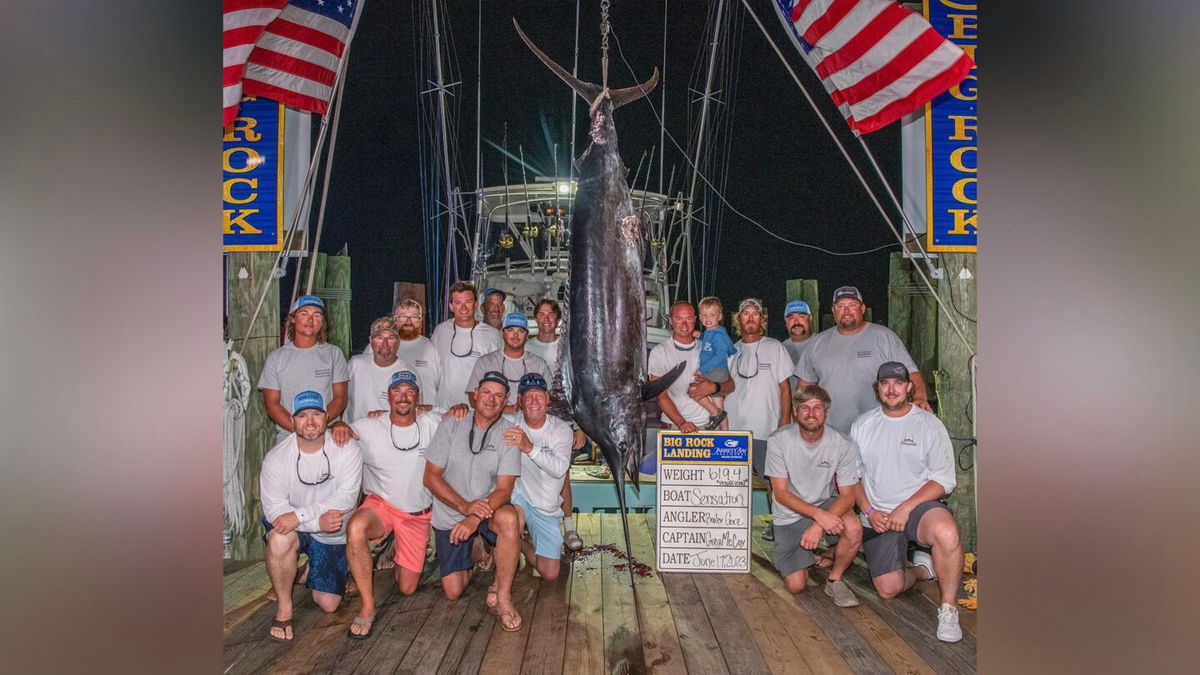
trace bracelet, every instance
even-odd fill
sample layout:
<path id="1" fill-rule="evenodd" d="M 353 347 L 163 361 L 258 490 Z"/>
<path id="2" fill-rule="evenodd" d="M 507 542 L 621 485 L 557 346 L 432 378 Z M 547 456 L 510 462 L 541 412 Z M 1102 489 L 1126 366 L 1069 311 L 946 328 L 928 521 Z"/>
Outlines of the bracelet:
<path id="1" fill-rule="evenodd" d="M 873 506 L 869 506 L 866 512 L 865 511 L 865 515 L 869 517 L 874 511 L 875 510 Z"/>

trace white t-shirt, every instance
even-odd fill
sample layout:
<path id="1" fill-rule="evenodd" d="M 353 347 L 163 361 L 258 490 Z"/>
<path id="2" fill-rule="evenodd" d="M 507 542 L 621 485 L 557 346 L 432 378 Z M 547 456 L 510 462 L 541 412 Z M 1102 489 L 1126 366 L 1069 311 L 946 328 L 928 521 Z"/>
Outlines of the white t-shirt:
<path id="1" fill-rule="evenodd" d="M 521 473 L 516 482 L 515 491 L 521 494 L 540 512 L 548 516 L 561 517 L 561 492 L 569 469 L 573 434 L 570 425 L 557 418 L 548 415 L 543 425 L 537 429 L 531 429 L 522 415 L 516 426 L 526 433 L 534 448 L 527 454 L 521 451 Z"/>
<path id="2" fill-rule="evenodd" d="M 345 544 L 345 527 L 349 517 L 344 517 L 341 530 L 335 534 L 320 532 L 319 519 L 322 514 L 333 509 L 340 510 L 347 516 L 356 507 L 361 484 L 362 458 L 358 443 L 352 439 L 344 446 L 338 447 L 334 443 L 329 432 L 325 432 L 324 449 L 311 453 L 300 453 L 295 433 L 290 433 L 265 455 L 260 474 L 260 497 L 265 518 L 272 522 L 280 516 L 294 511 L 300 522 L 299 531 L 311 533 L 316 540 L 329 544 Z M 332 477 L 317 485 L 304 484 L 318 482 L 326 472 Z"/>
<path id="3" fill-rule="evenodd" d="M 553 378 L 558 361 L 559 345 L 560 338 L 556 336 L 552 342 L 541 342 L 535 337 L 530 337 L 525 346 L 526 351 L 542 358 L 546 363 L 547 372 L 543 373 L 549 386 L 553 387 Z M 562 375 L 564 390 L 569 401 L 571 390 L 570 356 L 568 348 L 564 361 Z"/>
<path id="4" fill-rule="evenodd" d="M 734 391 L 726 398 L 725 407 L 729 416 L 729 426 L 731 430 L 749 430 L 756 439 L 765 439 L 778 428 L 781 410 L 780 383 L 786 381 L 792 369 L 792 363 L 783 345 L 774 338 L 764 337 L 750 344 L 739 340 L 735 345 L 738 353 L 729 360 L 729 370 L 735 386 Z"/>
<path id="5" fill-rule="evenodd" d="M 431 339 L 441 365 L 441 378 L 438 386 L 435 410 L 442 412 L 459 403 L 468 403 L 467 390 L 474 390 L 475 383 L 467 384 L 477 360 L 483 355 L 501 348 L 503 344 L 501 332 L 481 322 L 477 323 L 472 329 L 457 328 L 451 318 L 435 326 Z"/>
<path id="6" fill-rule="evenodd" d="M 413 371 L 418 375 L 421 387 L 419 403 L 434 405 L 437 399 L 438 388 L 441 378 L 441 360 L 432 341 L 423 335 L 411 340 L 399 340 L 397 346 L 397 357 L 412 365 Z"/>
<path id="7" fill-rule="evenodd" d="M 889 361 L 899 361 L 911 372 L 918 370 L 898 336 L 888 328 L 878 324 L 866 323 L 860 332 L 848 335 L 840 334 L 835 326 L 808 339 L 809 344 L 795 370 L 795 375 L 803 380 L 820 384 L 829 394 L 832 400 L 826 424 L 845 433 L 859 415 L 878 405 L 872 386 L 880 365 Z"/>
<path id="8" fill-rule="evenodd" d="M 374 361 L 374 355 L 359 354 L 352 357 L 349 361 L 350 380 L 348 402 L 344 419 L 351 422 L 361 418 L 373 410 L 389 410 L 387 389 L 392 373 L 404 370 L 415 372 L 410 364 L 401 359 L 386 367 L 380 367 Z M 419 380 L 419 385 L 423 388 L 424 382 Z"/>
<path id="9" fill-rule="evenodd" d="M 527 351 L 521 358 L 509 358 L 502 351 L 498 350 L 484 355 L 477 361 L 468 381 L 468 391 L 474 391 L 483 375 L 489 371 L 500 371 L 510 383 L 507 399 L 509 405 L 516 405 L 518 384 L 523 376 L 527 373 L 539 373 L 546 377 L 548 369 L 546 362 L 540 357 Z"/>
<path id="10" fill-rule="evenodd" d="M 363 464 L 362 488 L 364 492 L 377 495 L 389 504 L 403 511 L 417 512 L 431 506 L 432 496 L 423 484 L 425 464 L 425 449 L 432 440 L 442 417 L 438 413 L 427 412 L 417 416 L 415 422 L 407 427 L 394 426 L 388 416 L 360 419 L 351 425 L 359 438 Z"/>
<path id="11" fill-rule="evenodd" d="M 948 494 L 954 489 L 956 482 L 954 455 L 948 432 L 942 422 L 934 415 L 914 405 L 904 416 L 896 418 L 885 415 L 879 406 L 866 412 L 853 423 L 850 435 L 860 449 L 862 468 L 862 483 L 870 504 L 879 510 L 890 511 L 907 499 L 930 479 L 940 483 Z"/>
<path id="12" fill-rule="evenodd" d="M 270 353 L 265 361 L 258 382 L 257 389 L 280 390 L 280 402 L 284 409 L 290 413 L 294 397 L 301 392 L 309 390 L 320 393 L 327 407 L 333 396 L 332 384 L 349 381 L 349 369 L 344 355 L 338 346 L 325 342 L 320 342 L 310 347 L 302 349 L 289 342 Z M 277 426 L 277 443 L 293 432 Z"/>
<path id="13" fill-rule="evenodd" d="M 670 386 L 667 391 L 668 395 L 685 421 L 701 426 L 708 423 L 710 417 L 701 405 L 687 395 L 687 388 L 694 380 L 694 375 L 698 369 L 700 349 L 698 339 L 689 345 L 683 345 L 675 341 L 673 337 L 656 345 L 650 352 L 647 365 L 647 371 L 650 376 L 661 377 L 677 364 L 684 361 L 688 364 L 680 375 Z M 664 411 L 661 418 L 664 423 L 674 424 Z"/>
<path id="14" fill-rule="evenodd" d="M 799 426 L 794 422 L 777 430 L 768 438 L 764 474 L 769 477 L 781 477 L 787 479 L 790 492 L 809 504 L 817 505 L 833 495 L 835 473 L 838 483 L 844 486 L 858 483 L 860 474 L 860 458 L 857 446 L 845 436 L 836 430 L 826 426 L 821 437 L 816 444 L 810 444 L 801 437 Z M 802 516 L 782 504 L 776 498 L 773 502 L 772 511 L 776 525 L 785 525 L 798 521 Z"/>
<path id="15" fill-rule="evenodd" d="M 798 364 L 803 354 L 811 344 L 813 335 L 809 335 L 804 341 L 798 342 L 793 341 L 790 337 L 788 339 L 781 341 L 792 360 L 792 370 L 790 378 L 790 388 L 794 393 L 798 384 L 798 379 L 795 374 L 795 368 Z"/>

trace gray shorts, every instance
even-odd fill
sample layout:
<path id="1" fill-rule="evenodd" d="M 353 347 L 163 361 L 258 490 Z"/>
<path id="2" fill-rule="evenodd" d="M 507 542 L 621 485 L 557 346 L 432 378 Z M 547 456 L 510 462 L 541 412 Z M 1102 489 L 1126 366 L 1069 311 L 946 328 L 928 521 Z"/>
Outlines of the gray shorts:
<path id="1" fill-rule="evenodd" d="M 781 575 L 785 578 L 796 572 L 807 569 L 813 565 L 816 559 L 812 552 L 801 547 L 800 540 L 803 534 L 815 521 L 811 518 L 803 517 L 799 520 L 785 525 L 775 524 L 774 529 L 775 538 L 774 559 L 774 565 Z M 838 497 L 832 496 L 816 505 L 821 508 L 827 510 Z"/>
<path id="2" fill-rule="evenodd" d="M 722 383 L 730 379 L 729 371 L 724 367 L 717 366 L 712 368 L 703 374 L 705 378 L 714 383 Z"/>
<path id="3" fill-rule="evenodd" d="M 869 526 L 864 526 L 863 552 L 867 560 L 870 576 L 875 577 L 904 568 L 907 560 L 907 548 L 910 541 L 920 543 L 917 538 L 917 532 L 920 521 L 924 515 L 932 509 L 941 508 L 953 514 L 943 501 L 928 501 L 918 504 L 912 511 L 903 532 L 891 531 L 879 533 Z"/>

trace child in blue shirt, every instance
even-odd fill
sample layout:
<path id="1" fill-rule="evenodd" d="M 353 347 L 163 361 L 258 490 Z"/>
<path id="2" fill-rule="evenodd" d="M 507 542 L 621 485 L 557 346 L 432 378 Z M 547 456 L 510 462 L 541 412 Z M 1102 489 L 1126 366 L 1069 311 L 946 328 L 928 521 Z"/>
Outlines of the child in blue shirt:
<path id="1" fill-rule="evenodd" d="M 721 301 L 713 296 L 707 296 L 698 302 L 700 323 L 706 328 L 699 336 L 700 342 L 699 369 L 702 375 L 712 382 L 719 384 L 729 379 L 728 358 L 736 353 L 734 344 L 725 328 L 720 325 L 723 317 L 723 307 Z M 706 429 L 728 429 L 727 414 L 723 407 L 723 396 L 714 394 L 697 401 L 711 415 Z"/>

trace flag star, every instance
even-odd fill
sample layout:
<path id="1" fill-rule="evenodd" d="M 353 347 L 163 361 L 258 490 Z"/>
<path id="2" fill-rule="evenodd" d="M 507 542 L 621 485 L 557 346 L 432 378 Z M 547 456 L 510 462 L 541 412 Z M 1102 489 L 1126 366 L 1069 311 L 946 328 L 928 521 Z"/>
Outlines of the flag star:
<path id="1" fill-rule="evenodd" d="M 317 4 L 320 6 L 324 6 L 325 4 L 325 0 L 317 0 Z"/>
<path id="2" fill-rule="evenodd" d="M 339 4 L 337 7 L 337 11 L 340 13 L 344 13 L 344 6 Z"/>

